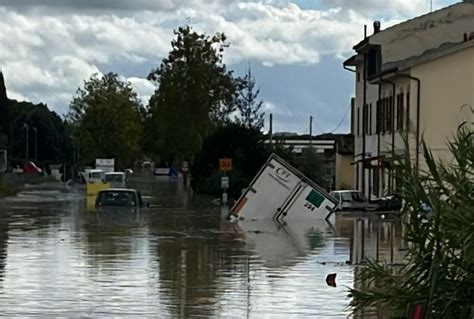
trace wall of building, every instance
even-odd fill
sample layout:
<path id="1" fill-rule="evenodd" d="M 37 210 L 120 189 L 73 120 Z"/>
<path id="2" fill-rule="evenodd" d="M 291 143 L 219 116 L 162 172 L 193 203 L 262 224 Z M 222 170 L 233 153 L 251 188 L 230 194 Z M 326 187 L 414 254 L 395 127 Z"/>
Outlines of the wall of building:
<path id="1" fill-rule="evenodd" d="M 355 185 L 354 185 L 353 167 L 351 164 L 353 161 L 353 155 L 343 155 L 336 152 L 335 177 L 335 190 L 348 189 L 354 189 Z"/>
<path id="2" fill-rule="evenodd" d="M 370 44 L 380 44 L 382 48 L 382 64 L 399 61 L 410 57 L 422 55 L 428 49 L 438 48 L 441 44 L 450 42 L 455 43 L 462 41 L 464 32 L 469 33 L 473 31 L 474 8 L 474 4 L 470 3 L 460 3 L 416 18 L 386 29 L 379 33 L 375 34 L 370 37 Z"/>
<path id="3" fill-rule="evenodd" d="M 470 106 L 474 108 L 474 47 L 469 48 L 455 53 L 412 68 L 411 74 L 421 79 L 421 105 L 420 124 L 423 137 L 435 155 L 442 159 L 449 159 L 447 144 L 447 139 L 454 135 L 459 125 L 464 121 L 469 121 L 474 122 L 473 114 L 470 110 Z"/>

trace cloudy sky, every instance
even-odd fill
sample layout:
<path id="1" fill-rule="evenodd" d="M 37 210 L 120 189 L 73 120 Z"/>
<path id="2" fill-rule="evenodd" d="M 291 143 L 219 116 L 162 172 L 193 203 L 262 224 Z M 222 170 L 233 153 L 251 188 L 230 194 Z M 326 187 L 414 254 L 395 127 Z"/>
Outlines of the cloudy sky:
<path id="1" fill-rule="evenodd" d="M 10 98 L 47 103 L 50 108 L 61 114 L 67 113 L 69 102 L 77 89 L 93 73 L 117 72 L 133 84 L 146 104 L 155 87 L 144 78 L 150 70 L 156 67 L 169 50 L 174 28 L 189 23 L 196 31 L 210 33 L 225 32 L 231 45 L 225 53 L 226 64 L 238 74 L 243 74 L 250 64 L 261 90 L 261 97 L 265 102 L 266 113 L 274 113 L 274 130 L 308 132 L 308 116 L 314 116 L 314 133 L 333 131 L 338 126 L 338 133 L 349 129 L 348 106 L 354 91 L 352 74 L 342 68 L 342 61 L 351 54 L 351 47 L 363 37 L 363 25 L 367 23 L 370 32 L 373 19 L 381 20 L 382 28 L 430 11 L 430 0 L 169 0 L 0 0 L 0 66 L 4 73 Z M 453 0 L 432 0 L 434 10 L 459 1 Z"/>

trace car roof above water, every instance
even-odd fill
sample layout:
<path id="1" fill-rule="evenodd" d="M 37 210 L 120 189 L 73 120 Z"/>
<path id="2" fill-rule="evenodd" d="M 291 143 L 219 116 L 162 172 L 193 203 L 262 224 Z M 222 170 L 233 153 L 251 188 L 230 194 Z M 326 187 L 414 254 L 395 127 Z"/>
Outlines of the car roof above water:
<path id="1" fill-rule="evenodd" d="M 354 192 L 359 193 L 362 191 L 356 190 L 338 190 L 330 192 L 333 193 L 352 193 Z"/>
<path id="2" fill-rule="evenodd" d="M 134 189 L 120 188 L 107 188 L 109 189 L 104 189 L 99 192 L 136 192 L 134 193 L 138 192 L 138 191 Z"/>

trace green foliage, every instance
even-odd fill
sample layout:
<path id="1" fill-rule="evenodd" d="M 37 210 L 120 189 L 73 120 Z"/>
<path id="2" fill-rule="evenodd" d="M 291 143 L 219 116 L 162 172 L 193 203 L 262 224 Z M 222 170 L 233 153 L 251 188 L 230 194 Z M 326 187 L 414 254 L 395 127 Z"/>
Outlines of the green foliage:
<path id="1" fill-rule="evenodd" d="M 37 155 L 38 161 L 68 161 L 72 159 L 72 146 L 71 141 L 67 135 L 68 128 L 66 123 L 54 112 L 49 110 L 47 106 L 43 104 L 35 104 L 28 102 L 18 102 L 14 100 L 9 100 L 10 134 L 11 132 L 10 141 L 12 157 L 26 159 L 26 135 L 27 131 L 24 125 L 28 125 L 28 133 L 29 155 L 30 160 L 34 158 L 35 137 L 34 128 L 36 128 L 37 150 Z"/>
<path id="2" fill-rule="evenodd" d="M 352 290 L 353 300 L 351 305 L 356 311 L 372 306 L 389 308 L 395 316 L 404 316 L 408 305 L 415 303 L 422 303 L 426 305 L 430 318 L 472 318 L 474 313 L 474 153 L 472 123 L 465 123 L 458 131 L 453 141 L 448 144 L 453 159 L 450 163 L 437 161 L 424 143 L 424 156 L 428 170 L 418 174 L 410 164 L 410 154 L 406 154 L 398 161 L 397 166 L 401 195 L 405 202 L 403 213 L 407 239 L 410 247 L 407 257 L 407 263 L 400 271 L 372 262 L 363 269 L 357 280 L 365 281 L 367 286 L 359 290 Z"/>
<path id="3" fill-rule="evenodd" d="M 140 142 L 142 130 L 142 120 L 143 108 L 130 83 L 121 81 L 116 73 L 109 73 L 101 77 L 94 75 L 84 83 L 84 88 L 79 88 L 71 103 L 68 117 L 74 127 L 74 133 L 80 145 L 80 160 L 85 163 L 91 162 L 96 158 L 115 158 L 117 166 L 122 167 L 130 165 L 138 158 L 140 150 Z"/>
<path id="4" fill-rule="evenodd" d="M 219 33 L 211 37 L 194 32 L 190 27 L 179 27 L 175 33 L 176 37 L 172 42 L 172 49 L 167 58 L 163 59 L 159 67 L 149 74 L 148 79 L 157 83 L 158 87 L 150 101 L 150 116 L 146 124 L 148 137 L 144 140 L 150 152 L 177 159 L 189 158 L 199 151 L 204 140 L 215 128 L 227 120 L 229 114 L 234 110 L 235 84 L 231 73 L 221 61 L 226 39 L 225 35 Z"/>
<path id="5" fill-rule="evenodd" d="M 264 117 L 265 113 L 262 111 L 263 101 L 257 101 L 258 96 L 260 92 L 260 89 L 255 90 L 255 79 L 252 75 L 249 67 L 248 73 L 242 78 L 237 79 L 238 97 L 237 95 L 236 104 L 237 110 L 239 111 L 239 115 L 237 118 L 237 122 L 249 128 L 254 128 L 258 130 L 262 129 L 264 125 Z"/>
<path id="6" fill-rule="evenodd" d="M 249 128 L 234 123 L 231 123 L 219 128 L 204 141 L 201 151 L 197 154 L 191 171 L 194 181 L 196 191 L 201 193 L 216 194 L 220 194 L 220 177 L 223 174 L 218 171 L 219 159 L 224 158 L 231 158 L 233 161 L 233 170 L 227 174 L 230 178 L 230 188 L 229 193 L 231 197 L 236 198 L 240 195 L 242 189 L 246 187 L 264 163 L 269 154 L 266 150 L 263 141 L 263 136 L 257 129 Z"/>

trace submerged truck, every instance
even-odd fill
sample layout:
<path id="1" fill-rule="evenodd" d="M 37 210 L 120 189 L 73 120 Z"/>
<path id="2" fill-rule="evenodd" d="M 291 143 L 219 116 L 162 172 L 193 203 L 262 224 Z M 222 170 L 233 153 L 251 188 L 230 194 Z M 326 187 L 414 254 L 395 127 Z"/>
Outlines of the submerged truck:
<path id="1" fill-rule="evenodd" d="M 336 198 L 334 198 L 321 187 L 307 177 L 276 154 L 272 154 L 253 180 L 243 194 L 231 209 L 229 217 L 236 217 L 240 219 L 251 220 L 272 219 L 278 221 L 285 219 L 327 219 L 331 214 L 337 204 Z"/>

